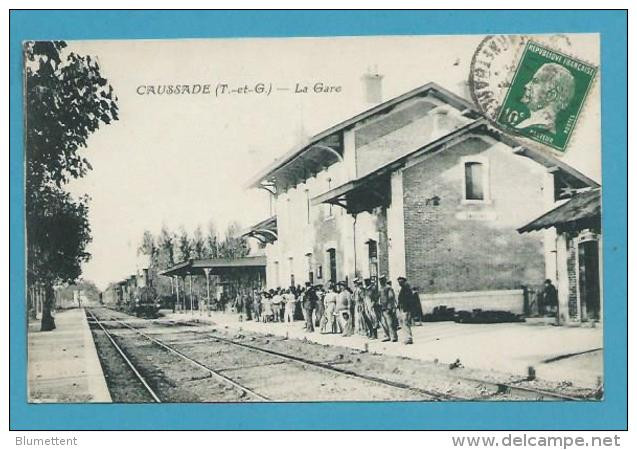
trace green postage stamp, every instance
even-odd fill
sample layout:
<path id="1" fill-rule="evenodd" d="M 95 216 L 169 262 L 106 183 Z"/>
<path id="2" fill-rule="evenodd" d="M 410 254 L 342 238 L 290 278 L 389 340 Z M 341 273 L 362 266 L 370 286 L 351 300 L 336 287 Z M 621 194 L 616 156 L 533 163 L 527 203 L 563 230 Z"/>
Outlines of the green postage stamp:
<path id="1" fill-rule="evenodd" d="M 529 40 L 525 48 L 498 116 L 496 122 L 509 130 L 549 146 L 559 151 L 564 151 L 576 124 L 586 97 L 597 71 L 596 67 Z"/>

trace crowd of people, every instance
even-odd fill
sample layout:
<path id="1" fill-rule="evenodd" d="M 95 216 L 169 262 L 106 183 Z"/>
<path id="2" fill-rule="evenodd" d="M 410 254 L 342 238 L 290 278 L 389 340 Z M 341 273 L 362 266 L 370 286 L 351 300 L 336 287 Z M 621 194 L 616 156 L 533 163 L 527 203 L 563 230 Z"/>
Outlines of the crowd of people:
<path id="1" fill-rule="evenodd" d="M 398 330 L 404 335 L 403 343 L 413 344 L 412 325 L 422 320 L 422 311 L 418 294 L 410 286 L 405 277 L 397 278 L 399 289 L 397 294 L 386 276 L 380 276 L 378 285 L 370 279 L 354 279 L 351 289 L 347 282 L 330 282 L 325 285 L 313 285 L 309 282 L 302 286 L 294 286 L 240 294 L 236 296 L 233 307 L 243 320 L 252 320 L 265 323 L 272 322 L 291 322 L 303 319 L 305 331 L 338 334 L 349 336 L 356 334 L 377 340 L 381 329 L 383 342 L 398 342 Z"/>

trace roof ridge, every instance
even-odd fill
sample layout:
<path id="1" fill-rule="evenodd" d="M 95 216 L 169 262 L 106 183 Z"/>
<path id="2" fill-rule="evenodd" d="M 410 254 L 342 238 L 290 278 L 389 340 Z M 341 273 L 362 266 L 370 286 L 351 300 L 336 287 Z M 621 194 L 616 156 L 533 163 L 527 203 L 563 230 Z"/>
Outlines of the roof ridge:
<path id="1" fill-rule="evenodd" d="M 426 83 L 383 102 L 379 104 L 366 109 L 315 134 L 303 143 L 299 143 L 286 153 L 275 159 L 261 171 L 254 176 L 250 178 L 246 185 L 247 188 L 256 187 L 271 173 L 294 159 L 306 150 L 328 136 L 349 128 L 366 119 L 413 97 L 431 90 L 435 91 L 440 95 L 446 98 L 450 104 L 457 107 L 461 106 L 473 112 L 479 114 L 474 104 L 470 101 L 452 92 L 432 80 Z"/>

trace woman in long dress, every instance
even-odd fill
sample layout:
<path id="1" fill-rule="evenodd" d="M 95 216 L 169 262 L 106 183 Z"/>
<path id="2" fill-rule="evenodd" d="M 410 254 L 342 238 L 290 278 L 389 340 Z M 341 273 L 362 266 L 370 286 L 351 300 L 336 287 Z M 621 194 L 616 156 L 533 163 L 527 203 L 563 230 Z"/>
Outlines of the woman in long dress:
<path id="1" fill-rule="evenodd" d="M 379 327 L 380 321 L 378 306 L 378 290 L 371 284 L 370 280 L 366 279 L 366 285 L 364 289 L 364 307 L 365 315 L 368 321 L 368 329 L 369 333 L 368 336 L 373 339 L 377 339 L 377 331 Z"/>
<path id="2" fill-rule="evenodd" d="M 335 313 L 337 300 L 337 294 L 333 285 L 328 287 L 328 291 L 325 295 L 324 300 L 325 309 L 321 324 L 320 332 L 324 334 L 327 333 L 336 333 L 338 330 L 336 317 Z"/>
<path id="3" fill-rule="evenodd" d="M 353 295 L 354 306 L 355 308 L 354 316 L 355 326 L 355 330 L 356 334 L 363 336 L 369 336 L 369 320 L 366 315 L 365 308 L 364 300 L 365 294 L 360 282 L 361 281 L 356 280 L 355 283 L 356 284 Z"/>

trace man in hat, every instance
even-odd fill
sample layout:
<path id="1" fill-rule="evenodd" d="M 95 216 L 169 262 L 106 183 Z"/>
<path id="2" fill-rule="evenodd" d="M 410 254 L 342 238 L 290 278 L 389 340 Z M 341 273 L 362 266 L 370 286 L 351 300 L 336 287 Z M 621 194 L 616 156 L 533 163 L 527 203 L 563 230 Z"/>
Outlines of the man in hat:
<path id="1" fill-rule="evenodd" d="M 420 301 L 417 295 L 412 290 L 405 277 L 402 276 L 397 278 L 400 288 L 398 299 L 398 315 L 400 322 L 402 333 L 405 332 L 405 344 L 413 344 L 413 337 L 411 328 L 414 315 L 416 315 L 418 311 L 418 306 Z"/>
<path id="2" fill-rule="evenodd" d="M 306 288 L 304 293 L 303 298 L 302 306 L 305 312 L 305 327 L 306 331 L 310 332 L 314 332 L 314 324 L 313 315 L 317 306 L 318 301 L 318 297 L 315 289 L 308 280 L 306 283 Z"/>
<path id="3" fill-rule="evenodd" d="M 387 278 L 384 274 L 379 277 L 380 286 L 379 299 L 379 305 L 381 312 L 381 325 L 386 337 L 381 341 L 386 342 L 390 340 L 393 342 L 397 342 L 396 311 L 396 300 L 393 288 L 387 284 Z"/>
<path id="4" fill-rule="evenodd" d="M 322 284 L 316 284 L 314 288 L 317 298 L 317 302 L 315 312 L 314 324 L 316 327 L 320 326 L 321 321 L 324 315 L 325 308 L 324 304 L 325 290 Z"/>

